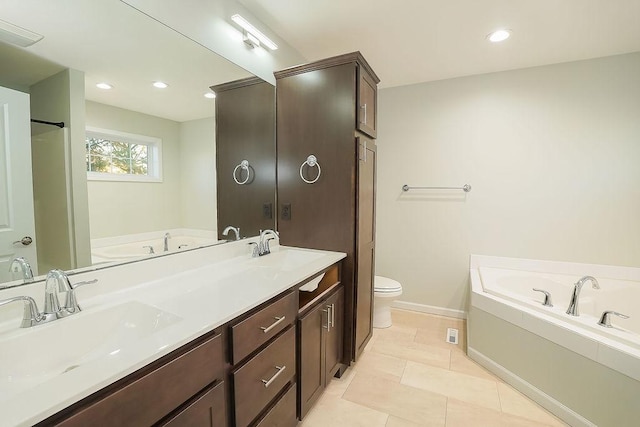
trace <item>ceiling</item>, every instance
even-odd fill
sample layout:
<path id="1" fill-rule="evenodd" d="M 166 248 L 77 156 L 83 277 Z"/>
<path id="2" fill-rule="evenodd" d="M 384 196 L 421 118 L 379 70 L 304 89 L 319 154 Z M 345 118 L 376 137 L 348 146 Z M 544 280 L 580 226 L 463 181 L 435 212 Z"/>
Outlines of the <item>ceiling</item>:
<path id="1" fill-rule="evenodd" d="M 245 7 L 310 61 L 357 50 L 361 51 L 381 79 L 381 87 L 389 87 L 477 74 L 558 63 L 640 51 L 640 0 L 405 0 L 399 1 L 376 0 L 239 0 Z M 493 44 L 484 39 L 487 34 L 499 28 L 512 29 L 512 37 L 503 43 Z"/>
<path id="2" fill-rule="evenodd" d="M 381 79 L 381 88 L 640 51 L 640 0 L 401 0 L 331 0 L 322 2 L 307 0 L 238 0 L 260 22 L 258 26 L 277 36 L 309 61 L 358 50 L 362 52 Z M 0 0 L 0 18 L 44 35 L 44 39 L 29 48 L 21 49 L 0 44 L 0 71 L 5 81 L 26 87 L 66 67 L 85 71 L 85 90 L 87 99 L 181 122 L 213 115 L 215 102 L 202 97 L 209 86 L 249 76 L 248 72 L 198 44 L 117 0 Z M 484 36 L 496 28 L 510 28 L 513 36 L 501 44 L 490 44 Z M 94 84 L 104 80 L 114 85 L 112 91 L 100 91 Z M 171 86 L 161 91 L 151 86 L 153 80 L 163 80 Z M 195 15 L 200 7 L 193 7 Z M 224 0 L 225 5 L 235 2 Z"/>

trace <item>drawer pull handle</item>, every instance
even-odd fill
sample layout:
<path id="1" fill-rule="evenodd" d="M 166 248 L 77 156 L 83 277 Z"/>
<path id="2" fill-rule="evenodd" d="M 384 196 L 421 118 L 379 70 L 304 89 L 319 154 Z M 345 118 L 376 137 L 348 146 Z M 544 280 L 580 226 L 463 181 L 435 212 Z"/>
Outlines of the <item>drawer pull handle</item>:
<path id="1" fill-rule="evenodd" d="M 284 366 L 276 366 L 274 367 L 278 370 L 277 371 L 269 380 L 261 379 L 262 383 L 263 383 L 265 388 L 269 387 L 276 379 L 286 368 L 286 366 L 282 365 Z"/>
<path id="2" fill-rule="evenodd" d="M 282 317 L 275 317 L 273 318 L 277 320 L 274 323 L 267 327 L 260 327 L 261 330 L 265 333 L 267 333 L 271 331 L 272 329 L 285 320 L 285 316 L 280 316 Z"/>

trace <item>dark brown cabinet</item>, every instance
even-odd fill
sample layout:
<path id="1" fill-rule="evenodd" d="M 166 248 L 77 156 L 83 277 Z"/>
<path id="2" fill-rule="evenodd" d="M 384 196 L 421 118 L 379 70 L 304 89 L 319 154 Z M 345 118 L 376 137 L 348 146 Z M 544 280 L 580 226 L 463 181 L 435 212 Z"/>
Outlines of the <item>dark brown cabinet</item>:
<path id="1" fill-rule="evenodd" d="M 159 425 L 165 427 L 202 426 L 203 427 L 227 427 L 225 390 L 224 392 L 225 382 L 220 382 L 206 389 L 192 401 L 165 422 L 161 422 Z"/>
<path id="2" fill-rule="evenodd" d="M 322 300 L 299 319 L 299 382 L 299 415 L 301 420 L 320 396 L 328 383 L 338 370 L 341 365 L 342 352 L 343 312 L 344 290 L 340 287 Z"/>
<path id="3" fill-rule="evenodd" d="M 359 52 L 356 52 L 276 72 L 277 160 L 278 205 L 279 209 L 278 226 L 281 244 L 286 245 L 344 252 L 348 255 L 343 263 L 341 280 L 344 286 L 344 363 L 348 364 L 359 356 L 372 334 L 373 273 L 375 236 L 375 142 L 377 115 L 376 107 L 378 78 Z M 311 154 L 316 157 L 319 167 L 304 163 Z"/>

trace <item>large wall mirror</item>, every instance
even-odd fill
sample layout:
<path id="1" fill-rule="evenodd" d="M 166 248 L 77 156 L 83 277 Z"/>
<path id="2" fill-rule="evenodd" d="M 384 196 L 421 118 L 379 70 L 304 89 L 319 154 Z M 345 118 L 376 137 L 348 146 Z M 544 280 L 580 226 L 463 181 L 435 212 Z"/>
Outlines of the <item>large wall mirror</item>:
<path id="1" fill-rule="evenodd" d="M 3 3 L 1 20 L 45 37 L 31 46 L 21 47 L 0 41 L 0 93 L 6 118 L 21 114 L 26 119 L 19 123 L 1 121 L 0 188 L 0 287 L 21 280 L 20 265 L 9 266 L 15 257 L 26 257 L 37 276 L 53 268 L 69 270 L 103 266 L 213 244 L 222 241 L 217 218 L 220 210 L 225 212 L 221 223 L 237 226 L 233 209 L 217 207 L 216 182 L 216 144 L 228 146 L 221 134 L 216 142 L 216 99 L 211 99 L 211 87 L 232 87 L 229 82 L 257 81 L 251 73 L 118 0 L 66 0 L 61 2 L 12 0 Z M 274 153 L 253 159 L 252 172 L 275 177 L 275 131 L 262 120 L 262 134 L 233 139 L 234 146 L 261 143 L 258 153 Z M 266 82 L 259 99 L 244 100 L 245 106 L 264 111 L 274 108 L 275 88 Z M 249 236 L 264 228 L 276 227 L 266 210 L 260 214 L 261 224 L 241 226 L 241 236 Z M 258 206 L 275 206 L 275 180 L 270 184 L 263 184 Z M 20 112 L 20 94 L 28 94 L 31 106 Z M 13 145 L 29 143 L 31 148 L 20 153 Z M 32 244 L 24 245 L 21 238 L 31 236 Z M 152 85 L 161 81 L 169 86 L 163 89 Z M 111 89 L 98 88 L 99 83 L 111 84 Z M 246 178 L 241 171 L 236 176 L 241 183 Z M 54 124 L 30 123 L 29 118 Z M 27 170 L 25 177 L 11 174 Z M 16 221 L 31 216 L 31 229 L 28 221 Z M 245 119 L 241 127 L 245 131 L 249 125 Z M 233 117 L 226 117 L 227 130 Z M 238 210 L 238 218 L 245 214 Z"/>

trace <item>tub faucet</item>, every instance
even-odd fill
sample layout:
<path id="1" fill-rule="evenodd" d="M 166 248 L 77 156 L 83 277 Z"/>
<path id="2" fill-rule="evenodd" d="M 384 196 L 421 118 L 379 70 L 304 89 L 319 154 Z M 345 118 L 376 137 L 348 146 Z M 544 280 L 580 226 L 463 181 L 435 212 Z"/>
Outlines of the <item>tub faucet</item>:
<path id="1" fill-rule="evenodd" d="M 163 240 L 163 251 L 165 252 L 169 252 L 168 241 L 171 237 L 170 233 L 168 232 L 166 233 L 165 234 Z"/>
<path id="2" fill-rule="evenodd" d="M 19 268 L 22 274 L 23 283 L 30 283 L 34 281 L 33 273 L 30 265 L 28 261 L 23 257 L 18 257 L 13 259 L 10 265 L 9 270 L 10 272 L 15 271 L 16 268 Z"/>
<path id="3" fill-rule="evenodd" d="M 578 305 L 580 292 L 582 287 L 586 281 L 590 280 L 592 283 L 592 289 L 600 289 L 599 283 L 594 277 L 590 276 L 584 276 L 575 283 L 569 306 L 566 313 L 573 316 L 579 316 L 579 310 Z"/>
<path id="4" fill-rule="evenodd" d="M 238 227 L 234 227 L 230 225 L 231 226 L 227 226 L 222 233 L 222 235 L 227 236 L 230 231 L 233 231 L 235 234 L 235 239 L 236 241 L 240 240 L 240 228 Z"/>

